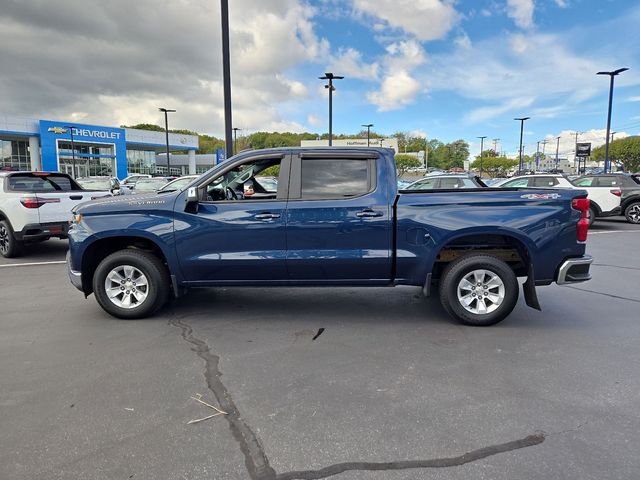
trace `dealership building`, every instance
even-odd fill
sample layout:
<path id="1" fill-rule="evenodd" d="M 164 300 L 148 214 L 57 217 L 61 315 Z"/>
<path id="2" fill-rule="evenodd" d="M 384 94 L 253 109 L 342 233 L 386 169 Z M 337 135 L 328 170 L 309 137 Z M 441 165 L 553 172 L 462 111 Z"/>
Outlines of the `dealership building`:
<path id="1" fill-rule="evenodd" d="M 166 152 L 166 138 L 164 132 L 83 124 L 74 122 L 43 120 L 0 115 L 0 169 L 9 170 L 57 171 L 73 174 L 74 165 L 76 177 L 103 175 L 110 175 L 121 179 L 132 173 L 167 173 L 166 159 L 163 166 L 156 163 L 156 153 Z M 169 133 L 169 148 L 171 152 L 181 153 L 187 158 L 184 166 L 171 165 L 171 174 L 196 173 L 196 151 L 199 145 L 197 136 Z"/>

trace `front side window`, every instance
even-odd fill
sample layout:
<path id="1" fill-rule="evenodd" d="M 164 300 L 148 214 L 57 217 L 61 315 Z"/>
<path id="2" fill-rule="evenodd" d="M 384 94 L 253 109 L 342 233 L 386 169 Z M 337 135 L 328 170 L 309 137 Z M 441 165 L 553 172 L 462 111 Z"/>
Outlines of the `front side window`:
<path id="1" fill-rule="evenodd" d="M 356 197 L 369 193 L 373 187 L 369 173 L 369 160 L 365 159 L 303 159 L 301 161 L 301 198 L 306 199 L 330 199 Z"/>
<path id="2" fill-rule="evenodd" d="M 584 177 L 578 179 L 574 181 L 574 185 L 575 185 L 579 187 L 589 187 L 593 186 L 594 181 L 594 177 Z"/>
<path id="3" fill-rule="evenodd" d="M 280 173 L 281 158 L 261 158 L 239 165 L 212 179 L 206 187 L 205 201 L 236 201 L 259 200 L 271 200 L 276 199 L 278 186 L 277 179 Z"/>

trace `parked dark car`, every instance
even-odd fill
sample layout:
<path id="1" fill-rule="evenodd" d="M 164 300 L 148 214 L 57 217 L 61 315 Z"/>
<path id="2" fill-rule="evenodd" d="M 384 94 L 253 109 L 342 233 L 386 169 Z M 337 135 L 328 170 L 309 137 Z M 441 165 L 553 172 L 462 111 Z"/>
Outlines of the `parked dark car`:
<path id="1" fill-rule="evenodd" d="M 640 181 L 636 175 L 618 174 L 602 174 L 584 175 L 573 181 L 578 186 L 586 186 L 588 182 L 592 186 L 613 187 L 617 187 L 621 189 L 621 212 L 629 223 L 640 224 Z"/>

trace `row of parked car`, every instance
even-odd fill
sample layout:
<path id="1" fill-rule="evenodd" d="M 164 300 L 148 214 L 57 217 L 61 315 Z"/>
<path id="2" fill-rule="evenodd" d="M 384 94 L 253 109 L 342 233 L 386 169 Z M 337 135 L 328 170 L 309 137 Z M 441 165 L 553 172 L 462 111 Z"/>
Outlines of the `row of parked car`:
<path id="1" fill-rule="evenodd" d="M 619 173 L 609 174 L 589 174 L 571 178 L 561 174 L 540 174 L 524 175 L 503 179 L 493 182 L 485 181 L 472 174 L 463 173 L 429 175 L 411 183 L 399 180 L 399 188 L 406 190 L 459 189 L 464 188 L 554 188 L 579 189 L 586 190 L 590 201 L 590 207 L 588 215 L 590 225 L 598 218 L 619 215 L 624 215 L 629 223 L 640 224 L 640 175 L 624 174 Z"/>
<path id="2" fill-rule="evenodd" d="M 143 174 L 137 174 L 126 177 L 122 182 L 113 177 L 102 177 L 104 176 L 77 178 L 77 183 L 85 189 L 90 190 L 99 190 L 108 191 L 113 195 L 125 195 L 147 193 L 151 193 L 161 191 L 171 191 L 185 186 L 198 176 L 196 175 L 189 175 L 180 177 L 172 176 L 154 176 Z"/>

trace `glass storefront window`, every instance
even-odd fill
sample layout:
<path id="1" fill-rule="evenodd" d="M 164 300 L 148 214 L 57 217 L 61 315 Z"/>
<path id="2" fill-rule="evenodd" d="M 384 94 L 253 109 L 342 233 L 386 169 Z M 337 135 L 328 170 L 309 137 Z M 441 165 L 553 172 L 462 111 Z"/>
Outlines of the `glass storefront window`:
<path id="1" fill-rule="evenodd" d="M 28 140 L 0 140 L 0 169 L 9 170 L 29 171 L 31 167 L 30 157 L 28 147 Z"/>
<path id="2" fill-rule="evenodd" d="M 152 174 L 156 173 L 156 166 L 155 151 L 132 150 L 127 149 L 127 154 L 128 173 L 131 174 L 137 173 L 144 174 Z"/>

